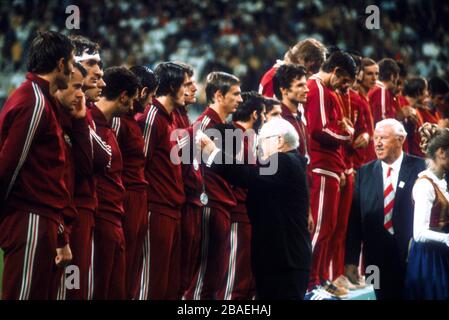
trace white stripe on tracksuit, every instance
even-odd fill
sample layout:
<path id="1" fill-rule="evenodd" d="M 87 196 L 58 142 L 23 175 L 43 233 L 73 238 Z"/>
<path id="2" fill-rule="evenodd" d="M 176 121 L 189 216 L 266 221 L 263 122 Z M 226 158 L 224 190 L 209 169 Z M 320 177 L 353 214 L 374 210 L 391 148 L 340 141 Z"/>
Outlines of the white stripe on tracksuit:
<path id="1" fill-rule="evenodd" d="M 150 140 L 152 128 L 158 109 L 153 105 L 152 105 L 145 120 L 145 124 L 143 133 L 144 143 L 144 153 L 145 157 L 147 156 Z"/>
<path id="2" fill-rule="evenodd" d="M 23 165 L 27 158 L 29 150 L 40 122 L 43 113 L 45 108 L 43 95 L 40 89 L 36 84 L 32 82 L 32 85 L 35 96 L 35 103 L 32 116 L 30 121 L 30 125 L 27 132 L 27 136 L 22 150 L 21 156 L 18 163 L 10 182 L 6 194 L 5 199 L 7 198 L 10 192 L 16 181 L 18 175 Z"/>
<path id="3" fill-rule="evenodd" d="M 30 213 L 29 216 L 28 230 L 25 251 L 24 263 L 23 267 L 21 288 L 19 296 L 19 300 L 28 300 L 29 298 L 32 282 L 34 262 L 38 241 L 39 221 L 39 216 L 35 214 Z"/>
<path id="4" fill-rule="evenodd" d="M 235 222 L 231 224 L 230 241 L 230 250 L 229 263 L 227 279 L 225 295 L 223 300 L 232 300 L 232 293 L 234 288 L 235 282 L 235 277 L 237 257 L 238 241 L 238 228 L 239 222 Z"/>
<path id="5" fill-rule="evenodd" d="M 89 269 L 88 278 L 88 287 L 87 300 L 91 300 L 93 299 L 94 283 L 94 248 L 95 250 L 94 241 L 94 232 L 92 232 L 91 254 L 91 261 Z"/>
<path id="6" fill-rule="evenodd" d="M 319 203 L 318 212 L 317 223 L 314 235 L 312 241 L 312 251 L 313 251 L 319 236 L 320 231 L 322 223 L 322 219 L 324 202 L 324 197 L 326 180 L 326 176 L 321 176 L 320 185 Z"/>
<path id="7" fill-rule="evenodd" d="M 197 281 L 195 288 L 193 299 L 196 300 L 201 300 L 201 296 L 205 274 L 206 272 L 208 255 L 209 237 L 209 233 L 210 207 L 204 207 L 202 217 L 202 224 L 203 238 L 201 250 L 201 261 Z"/>
<path id="8" fill-rule="evenodd" d="M 143 250 L 143 256 L 141 276 L 139 296 L 139 300 L 148 300 L 148 295 L 150 283 L 150 246 L 151 242 L 150 241 L 150 224 L 151 212 L 148 212 L 148 227 L 147 232 L 144 243 Z"/>

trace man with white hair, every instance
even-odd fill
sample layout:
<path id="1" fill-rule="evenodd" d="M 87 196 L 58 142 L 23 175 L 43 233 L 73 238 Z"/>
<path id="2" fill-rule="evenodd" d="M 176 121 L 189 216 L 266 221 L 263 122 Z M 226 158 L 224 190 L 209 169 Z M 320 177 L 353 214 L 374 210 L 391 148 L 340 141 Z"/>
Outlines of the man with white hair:
<path id="1" fill-rule="evenodd" d="M 369 278 L 374 279 L 374 289 L 378 300 L 403 298 L 404 281 L 409 243 L 413 235 L 413 218 L 414 206 L 412 200 L 412 189 L 419 173 L 425 169 L 425 164 L 423 159 L 405 154 L 402 149 L 407 134 L 403 126 L 399 121 L 390 118 L 377 122 L 374 134 L 374 141 L 377 160 L 361 167 L 357 173 L 353 202 L 346 241 L 345 271 L 347 278 L 358 280 L 358 266 L 362 241 L 366 269 L 374 271 Z"/>
<path id="2" fill-rule="evenodd" d="M 259 140 L 263 155 L 261 160 L 265 165 L 256 166 L 241 163 L 233 164 L 233 157 L 217 148 L 211 140 L 204 136 L 201 140 L 201 145 L 204 153 L 208 155 L 207 165 L 234 185 L 248 189 L 246 206 L 252 227 L 252 270 L 255 277 L 257 294 L 258 299 L 303 299 L 306 291 L 311 261 L 311 254 L 310 235 L 307 228 L 307 216 L 309 204 L 309 196 L 306 178 L 306 160 L 298 152 L 299 137 L 295 129 L 288 121 L 279 118 L 267 122 L 261 129 Z"/>

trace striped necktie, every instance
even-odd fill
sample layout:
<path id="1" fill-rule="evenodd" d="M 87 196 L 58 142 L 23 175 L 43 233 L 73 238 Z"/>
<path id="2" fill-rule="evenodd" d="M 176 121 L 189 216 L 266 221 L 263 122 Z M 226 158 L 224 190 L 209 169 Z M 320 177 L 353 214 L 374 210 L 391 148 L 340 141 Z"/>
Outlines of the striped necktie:
<path id="1" fill-rule="evenodd" d="M 392 217 L 394 205 L 394 201 L 395 193 L 393 187 L 391 172 L 392 172 L 392 167 L 388 167 L 387 175 L 386 180 L 384 192 L 384 226 L 387 231 L 391 234 L 393 235 L 394 234 Z"/>

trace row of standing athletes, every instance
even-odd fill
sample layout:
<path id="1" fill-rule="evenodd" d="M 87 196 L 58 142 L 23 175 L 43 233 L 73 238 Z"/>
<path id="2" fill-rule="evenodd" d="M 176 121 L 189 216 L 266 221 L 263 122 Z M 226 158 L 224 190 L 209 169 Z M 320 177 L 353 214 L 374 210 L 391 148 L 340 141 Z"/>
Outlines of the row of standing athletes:
<path id="1" fill-rule="evenodd" d="M 51 180 L 47 169 L 39 171 L 39 163 L 30 170 L 12 171 L 7 188 L 10 206 L 4 211 L 24 211 L 24 215 L 12 215 L 1 227 L 3 231 L 14 227 L 21 229 L 9 234 L 20 235 L 20 239 L 1 239 L 3 248 L 6 241 L 26 241 L 31 244 L 15 255 L 5 251 L 5 258 L 18 260 L 22 270 L 14 270 L 14 264 L 6 263 L 3 298 L 54 298 L 38 293 L 49 285 L 47 277 L 35 271 L 46 269 L 37 252 L 46 246 L 38 241 L 43 233 L 59 233 L 62 244 L 47 244 L 56 248 L 70 241 L 74 263 L 80 270 L 80 290 L 67 290 L 61 269 L 52 280 L 59 284 L 57 299 L 250 299 L 255 296 L 255 285 L 251 274 L 250 253 L 251 228 L 245 209 L 245 195 L 243 190 L 236 190 L 222 178 L 194 163 L 190 165 L 174 165 L 170 158 L 172 147 L 182 147 L 187 137 L 179 137 L 177 142 L 169 140 L 174 128 L 191 128 L 186 108 L 178 108 L 170 115 L 156 98 L 141 115 L 116 117 L 111 125 L 93 101 L 88 102 L 87 120 L 62 121 L 59 128 L 48 83 L 30 72 L 25 83 L 5 104 L 6 111 L 26 100 L 32 104 L 26 114 L 15 118 L 16 131 L 8 146 L 23 146 L 23 152 L 10 161 L 15 168 L 39 158 L 44 162 L 56 150 L 62 150 L 67 161 L 53 166 L 55 171 L 62 164 L 67 185 L 72 186 L 77 214 L 69 210 L 63 214 L 72 222 L 69 230 L 59 230 L 52 225 L 61 226 L 61 218 L 53 212 L 33 203 L 58 203 L 66 197 Z M 303 140 L 299 152 L 310 157 L 311 209 L 316 228 L 312 236 L 313 262 L 310 282 L 311 286 L 330 278 L 329 269 L 332 260 L 334 278 L 343 274 L 345 233 L 352 197 L 353 170 L 375 158 L 373 144 L 363 149 L 353 149 L 348 142 L 352 137 L 365 133 L 372 137 L 374 123 L 383 118 L 394 117 L 400 107 L 395 96 L 379 83 L 366 96 L 350 89 L 344 94 L 332 91 L 315 74 L 308 81 L 309 94 L 301 122 L 283 107 L 283 117 L 292 122 Z M 197 121 L 204 130 L 225 122 L 217 112 L 208 106 Z M 26 180 L 37 181 L 39 188 L 33 188 L 33 194 L 13 192 L 16 179 L 26 185 Z M 31 141 L 43 132 L 36 133 L 40 127 L 46 128 L 56 137 L 55 141 L 39 141 L 39 147 L 31 148 Z M 273 72 L 268 72 L 262 81 L 263 94 L 272 98 L 271 84 Z M 97 67 L 86 62 L 98 54 L 77 56 L 77 60 L 90 72 Z M 345 116 L 354 124 L 355 133 L 348 133 L 337 123 Z M 205 190 L 209 199 L 206 205 L 200 198 Z M 6 126 L 7 120 L 3 111 L 1 126 Z M 82 174 L 93 170 L 107 174 Z M 191 69 L 184 67 L 190 79 L 193 75 Z M 112 179 L 116 188 L 106 188 Z M 322 148 L 323 141 L 334 148 Z M 343 173 L 347 182 L 339 185 Z M 61 211 L 71 207 L 60 203 Z"/>
<path id="2" fill-rule="evenodd" d="M 388 118 L 396 118 L 404 122 L 410 133 L 404 145 L 404 151 L 422 157 L 418 129 L 424 122 L 437 123 L 441 117 L 438 110 L 416 109 L 416 120 L 407 119 L 401 111 L 404 107 L 410 107 L 405 97 L 396 91 L 397 88 L 387 88 L 384 82 L 378 81 L 378 66 L 372 59 L 368 65 L 377 67 L 374 85 L 363 87 L 361 81 L 345 90 L 341 88 L 330 89 L 317 74 L 310 76 L 307 83 L 309 90 L 306 103 L 298 108 L 301 121 L 286 107 L 282 105 L 282 117 L 290 122 L 296 129 L 300 137 L 301 145 L 298 150 L 302 155 L 310 158 L 308 169 L 312 218 L 315 224 L 312 236 L 312 266 L 309 284 L 309 290 L 328 280 L 333 281 L 344 274 L 346 230 L 351 209 L 355 173 L 362 165 L 376 159 L 373 140 L 374 126 L 378 121 Z M 259 92 L 268 97 L 274 97 L 273 78 L 276 71 L 282 63 L 276 63 L 262 78 Z M 364 135 L 370 139 L 366 147 L 354 147 L 355 138 Z M 344 118 L 349 119 L 354 131 L 350 132 L 338 124 Z M 396 63 L 390 59 L 385 59 L 387 65 Z M 364 274 L 363 263 L 360 263 L 360 274 Z M 340 182 L 344 177 L 344 183 Z"/>

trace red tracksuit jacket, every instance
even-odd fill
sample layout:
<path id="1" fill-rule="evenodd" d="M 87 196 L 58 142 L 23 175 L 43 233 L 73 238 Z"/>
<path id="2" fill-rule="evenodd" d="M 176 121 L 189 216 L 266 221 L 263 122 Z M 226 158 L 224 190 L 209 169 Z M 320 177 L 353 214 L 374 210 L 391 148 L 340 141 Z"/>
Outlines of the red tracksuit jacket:
<path id="1" fill-rule="evenodd" d="M 378 121 L 388 118 L 396 118 L 396 113 L 399 107 L 397 100 L 393 93 L 389 90 L 379 81 L 368 93 L 368 99 L 370 103 L 371 111 L 373 117 L 374 127 Z"/>
<path id="2" fill-rule="evenodd" d="M 75 179 L 77 175 L 88 176 L 93 175 L 93 159 L 92 146 L 87 119 L 73 119 L 68 112 L 63 111 L 61 114 L 62 129 L 64 134 L 66 159 L 65 170 L 65 178 L 67 186 L 72 198 L 72 206 L 76 211 L 75 192 L 76 186 Z"/>
<path id="3" fill-rule="evenodd" d="M 125 189 L 140 192 L 146 192 L 148 184 L 145 178 L 144 166 L 145 164 L 145 157 L 143 152 L 144 146 L 144 142 L 141 130 L 133 115 L 129 114 L 121 117 L 116 117 L 113 119 L 112 128 L 114 129 L 121 152 L 123 161 L 123 166 L 122 179 Z"/>
<path id="4" fill-rule="evenodd" d="M 95 217 L 110 221 L 117 225 L 121 225 L 121 220 L 124 213 L 123 203 L 125 190 L 123 185 L 121 176 L 122 176 L 123 165 L 121 153 L 115 134 L 111 127 L 111 122 L 107 121 L 103 114 L 97 106 L 93 105 L 91 110 L 89 111 L 95 123 L 97 135 L 110 146 L 112 155 L 110 163 L 102 172 L 98 172 L 95 176 L 97 182 L 96 186 L 98 202 L 98 209 Z"/>
<path id="5" fill-rule="evenodd" d="M 138 116 L 137 121 L 143 133 L 144 143 L 144 153 L 146 157 L 145 168 L 145 175 L 148 182 L 148 195 L 149 209 L 172 217 L 176 219 L 180 219 L 181 208 L 185 201 L 184 185 L 182 175 L 181 164 L 176 164 L 171 161 L 170 154 L 174 148 L 179 148 L 176 139 L 170 141 L 170 136 L 175 127 L 173 113 L 169 115 L 158 99 L 153 99 L 153 105 L 148 106 L 143 114 Z M 177 152 L 172 153 L 176 158 Z"/>
<path id="6" fill-rule="evenodd" d="M 354 139 L 365 133 L 370 134 L 369 125 L 369 119 L 365 119 L 365 114 L 363 108 L 363 102 L 357 92 L 352 89 L 350 89 L 344 94 L 336 93 L 337 99 L 342 108 L 344 116 L 350 120 L 354 126 Z M 364 150 L 364 148 L 355 149 L 350 143 L 343 146 L 343 156 L 347 172 L 348 174 L 355 167 L 360 167 L 359 161 L 364 161 L 364 152 L 359 150 Z M 372 132 L 370 136 L 372 136 Z"/>
<path id="7" fill-rule="evenodd" d="M 48 82 L 34 74 L 28 73 L 24 82 L 7 100 L 0 114 L 0 209 L 3 213 L 12 212 L 18 209 L 23 210 L 47 217 L 61 224 L 65 221 L 71 221 L 76 217 L 76 213 L 73 209 L 71 196 L 64 178 L 66 158 L 64 138 L 60 122 L 60 111 L 57 103 L 50 94 Z M 61 236 L 59 246 L 68 242 L 68 235 L 66 231 L 62 240 Z"/>
<path id="8" fill-rule="evenodd" d="M 209 200 L 208 206 L 213 207 L 218 207 L 224 209 L 229 213 L 229 210 L 237 204 L 231 185 L 227 181 L 217 174 L 213 172 L 204 165 L 204 178 L 206 190 Z M 201 124 L 200 127 L 202 131 L 212 128 L 216 125 L 223 123 L 218 114 L 211 108 L 207 107 L 197 120 Z"/>
<path id="9" fill-rule="evenodd" d="M 75 199 L 76 207 L 85 209 L 90 211 L 93 213 L 96 211 L 98 204 L 96 189 L 96 184 L 95 173 L 102 172 L 111 164 L 111 147 L 105 142 L 101 138 L 95 131 L 96 127 L 95 123 L 92 117 L 91 109 L 95 104 L 90 102 L 87 106 L 88 110 L 86 118 L 89 127 L 90 139 L 92 144 L 93 172 L 90 174 L 77 174 L 75 178 Z"/>
<path id="10" fill-rule="evenodd" d="M 310 147 L 309 143 L 310 139 L 307 126 L 303 121 L 302 117 L 306 118 L 305 115 L 301 115 L 301 111 L 298 109 L 298 115 L 295 117 L 292 112 L 288 108 L 288 107 L 281 103 L 282 113 L 282 118 L 283 118 L 293 125 L 297 132 L 299 136 L 299 140 L 300 144 L 298 148 L 298 152 L 304 157 L 310 159 Z"/>
<path id="11" fill-rule="evenodd" d="M 261 94 L 266 97 L 270 98 L 274 98 L 275 96 L 273 86 L 273 78 L 278 68 L 278 66 L 279 62 L 276 64 L 264 74 L 260 82 L 259 87 L 259 94 Z"/>
<path id="12" fill-rule="evenodd" d="M 198 161 L 198 164 L 182 164 L 182 172 L 184 184 L 185 193 L 186 197 L 186 201 L 193 204 L 197 206 L 203 206 L 200 200 L 200 196 L 203 191 L 203 180 Z M 193 145 L 193 130 L 191 130 L 191 124 L 188 117 L 187 110 L 184 108 L 178 108 L 173 112 L 174 124 L 176 128 L 183 129 L 187 129 L 184 137 L 180 137 L 181 142 L 180 147 L 183 149 L 184 145 L 192 147 Z M 190 151 L 193 156 L 193 150 L 190 150 Z M 187 134 L 189 135 L 187 139 Z"/>
<path id="13" fill-rule="evenodd" d="M 343 161 L 341 146 L 351 141 L 352 137 L 351 133 L 343 130 L 338 122 L 342 120 L 342 111 L 339 106 L 332 90 L 328 89 L 316 74 L 309 78 L 307 85 L 309 90 L 305 107 L 307 121 L 311 140 L 310 144 L 311 152 L 311 165 L 312 171 L 333 176 L 338 175 L 345 170 L 345 165 Z"/>

